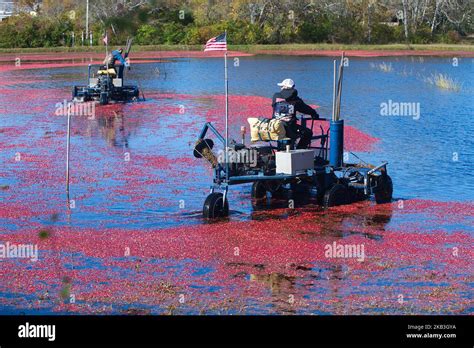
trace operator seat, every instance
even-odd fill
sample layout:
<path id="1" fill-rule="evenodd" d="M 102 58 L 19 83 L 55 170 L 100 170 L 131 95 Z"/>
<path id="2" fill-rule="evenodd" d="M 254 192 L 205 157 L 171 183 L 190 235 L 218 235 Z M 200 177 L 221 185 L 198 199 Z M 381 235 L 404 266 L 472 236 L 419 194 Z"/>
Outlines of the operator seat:
<path id="1" fill-rule="evenodd" d="M 106 68 L 102 68 L 98 70 L 97 75 L 108 75 L 113 78 L 115 78 L 117 75 L 117 73 L 115 69 L 114 68 L 104 69 Z"/>

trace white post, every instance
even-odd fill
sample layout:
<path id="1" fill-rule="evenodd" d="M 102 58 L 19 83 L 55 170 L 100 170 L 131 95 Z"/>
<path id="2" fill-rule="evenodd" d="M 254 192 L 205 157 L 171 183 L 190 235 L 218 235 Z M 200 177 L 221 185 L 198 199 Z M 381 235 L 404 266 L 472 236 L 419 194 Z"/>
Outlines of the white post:
<path id="1" fill-rule="evenodd" d="M 335 116 L 336 108 L 336 77 L 337 73 L 336 66 L 336 60 L 334 60 L 333 63 L 333 94 L 332 113 L 332 121 L 334 121 L 336 120 Z"/>
<path id="2" fill-rule="evenodd" d="M 106 30 L 105 35 L 106 38 L 107 36 L 106 45 L 106 57 L 108 54 L 108 35 Z M 108 69 L 108 64 L 107 67 Z"/>
<path id="3" fill-rule="evenodd" d="M 86 33 L 89 33 L 89 0 L 87 0 L 86 3 Z"/>
<path id="4" fill-rule="evenodd" d="M 229 171 L 228 156 L 228 103 L 228 76 L 227 55 L 227 50 L 224 55 L 225 79 L 225 150 L 226 172 L 226 180 L 228 180 Z"/>
<path id="5" fill-rule="evenodd" d="M 341 101 L 342 97 L 342 90 L 343 74 L 345 54 L 343 50 L 341 57 L 340 67 L 339 72 L 339 78 L 337 92 L 338 96 L 337 101 L 336 120 L 339 120 L 340 118 Z"/>
<path id="6" fill-rule="evenodd" d="M 69 171 L 69 167 L 70 147 L 70 138 L 71 118 L 71 114 L 69 105 L 68 104 L 67 111 L 67 134 L 66 155 L 66 190 L 68 198 L 69 196 L 69 180 L 70 176 Z M 68 204 L 69 206 L 69 201 Z"/>
<path id="7" fill-rule="evenodd" d="M 106 44 L 106 60 L 108 56 L 108 34 L 106 30 L 105 35 L 106 39 L 107 37 Z M 108 61 L 106 65 L 107 75 L 107 81 L 110 81 L 109 70 L 109 63 Z M 108 92 L 108 88 L 107 86 L 107 90 Z"/>

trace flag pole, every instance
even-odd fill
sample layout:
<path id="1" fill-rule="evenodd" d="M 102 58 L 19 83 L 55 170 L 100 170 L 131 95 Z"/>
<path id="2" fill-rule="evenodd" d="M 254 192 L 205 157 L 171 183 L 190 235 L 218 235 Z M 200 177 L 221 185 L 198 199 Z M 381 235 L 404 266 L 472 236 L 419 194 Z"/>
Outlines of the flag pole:
<path id="1" fill-rule="evenodd" d="M 108 60 L 108 35 L 107 30 L 106 28 L 105 35 L 106 53 L 106 61 L 107 59 Z M 106 81 L 110 81 L 109 70 L 109 62 L 107 61 L 106 63 L 107 79 L 108 80 Z M 102 91 L 100 95 L 100 99 L 102 102 Z M 108 84 L 106 90 L 108 91 L 109 89 Z M 108 96 L 107 99 L 108 101 Z"/>
<path id="2" fill-rule="evenodd" d="M 69 169 L 71 167 L 69 166 L 70 160 L 70 140 L 71 120 L 71 115 L 70 108 L 68 105 L 67 112 L 67 131 L 66 152 L 66 190 L 68 205 L 69 207 L 69 189 L 70 173 Z"/>
<path id="3" fill-rule="evenodd" d="M 333 63 L 333 92 L 332 111 L 332 121 L 336 121 L 336 93 L 337 95 L 336 89 L 337 71 L 336 64 L 336 60 L 334 60 Z"/>
<path id="4" fill-rule="evenodd" d="M 228 100 L 228 74 L 227 55 L 227 51 L 226 49 L 224 56 L 224 64 L 225 92 L 225 150 L 226 172 L 226 180 L 228 183 L 229 175 L 228 150 L 228 117 L 229 117 L 228 113 L 229 109 Z M 225 31 L 225 39 L 227 43 L 227 31 Z"/>
<path id="5" fill-rule="evenodd" d="M 105 32 L 105 36 L 106 52 L 106 57 L 108 54 L 108 38 L 107 29 Z"/>

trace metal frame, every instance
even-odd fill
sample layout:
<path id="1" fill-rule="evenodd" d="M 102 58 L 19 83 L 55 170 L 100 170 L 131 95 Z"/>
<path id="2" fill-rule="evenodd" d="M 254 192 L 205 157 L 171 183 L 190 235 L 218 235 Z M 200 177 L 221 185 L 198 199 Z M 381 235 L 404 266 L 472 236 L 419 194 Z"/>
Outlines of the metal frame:
<path id="1" fill-rule="evenodd" d="M 139 98 L 139 88 L 135 85 L 125 85 L 123 75 L 121 78 L 118 71 L 117 75 L 117 79 L 121 79 L 121 86 L 114 86 L 114 92 L 110 91 L 107 86 L 106 92 L 108 93 L 108 99 L 117 102 L 126 102 L 131 100 L 134 98 Z M 74 86 L 73 98 L 80 98 L 84 101 L 91 100 L 98 100 L 102 91 L 100 87 L 91 86 L 91 81 L 94 82 L 96 77 L 92 77 L 91 71 L 93 67 L 99 68 L 103 65 L 98 64 L 94 65 L 88 64 L 88 86 Z M 112 82 L 116 79 L 112 79 Z"/>
<path id="2" fill-rule="evenodd" d="M 376 186 L 371 186 L 372 181 L 368 179 L 372 176 L 382 175 L 387 172 L 387 166 L 388 162 L 384 162 L 376 167 L 368 167 L 352 164 L 345 164 L 341 167 L 337 167 L 332 166 L 328 163 L 324 165 L 318 166 L 304 172 L 292 175 L 288 174 L 280 174 L 266 175 L 262 172 L 256 175 L 249 175 L 233 176 L 227 170 L 228 166 L 224 163 L 220 163 L 214 168 L 213 183 L 211 186 L 211 194 L 217 189 L 223 190 L 226 197 L 229 186 L 260 181 L 282 181 L 282 183 L 289 182 L 296 179 L 305 178 L 313 178 L 320 174 L 335 176 L 340 179 L 344 178 L 351 168 L 364 175 L 364 182 L 363 186 L 357 183 L 348 182 L 348 186 L 358 189 L 363 189 L 366 195 L 372 194 Z M 207 122 L 201 131 L 198 140 L 204 140 L 208 131 L 211 131 L 221 143 L 225 146 L 225 139 L 211 123 Z M 323 151 L 327 154 L 328 149 L 327 134 L 322 136 L 315 136 L 311 139 L 323 141 L 324 145 L 317 147 L 309 147 L 312 149 L 319 149 Z M 324 159 L 327 161 L 327 157 L 321 157 Z M 270 145 L 273 149 L 277 148 Z"/>
<path id="3" fill-rule="evenodd" d="M 121 86 L 115 86 L 113 91 L 108 90 L 108 84 L 106 87 L 105 93 L 107 93 L 107 101 L 122 102 L 127 102 L 136 98 L 138 101 L 140 93 L 138 86 L 134 85 L 125 85 L 124 82 L 124 65 L 116 66 L 117 78 L 121 80 Z M 101 95 L 103 92 L 100 87 L 91 86 L 91 80 L 94 78 L 90 76 L 92 67 L 96 67 L 99 69 L 104 65 L 98 64 L 88 64 L 88 86 L 74 86 L 73 93 L 73 98 L 75 99 L 79 98 L 83 101 L 94 100 L 100 100 Z M 132 41 L 131 37 L 127 40 L 124 58 L 127 59 L 131 49 Z M 112 84 L 114 84 L 114 79 L 112 79 Z"/>
<path id="4" fill-rule="evenodd" d="M 340 118 L 340 107 L 341 103 L 344 54 L 342 54 L 339 70 L 339 79 L 336 83 L 337 78 L 336 61 L 334 63 L 333 107 L 331 120 L 318 119 L 324 121 L 329 121 L 330 126 L 325 134 L 324 129 L 321 125 L 321 135 L 313 136 L 311 140 L 320 140 L 320 146 L 314 146 L 310 143 L 310 148 L 320 152 L 314 157 L 322 159 L 321 164 L 315 164 L 313 168 L 301 173 L 292 175 L 275 173 L 267 176 L 263 169 L 259 169 L 258 174 L 246 174 L 244 168 L 243 175 L 232 175 L 228 159 L 228 146 L 229 142 L 228 135 L 227 76 L 227 62 L 225 62 L 226 104 L 225 137 L 210 123 L 206 122 L 197 139 L 203 141 L 209 129 L 223 145 L 225 150 L 225 163 L 217 163 L 214 168 L 213 183 L 210 189 L 211 194 L 218 189 L 223 190 L 223 205 L 226 201 L 229 186 L 260 181 L 274 181 L 284 185 L 305 178 L 309 178 L 312 184 L 325 192 L 337 183 L 341 183 L 347 187 L 356 190 L 354 198 L 361 197 L 367 198 L 377 191 L 378 180 L 371 180 L 379 176 L 386 175 L 388 162 L 384 162 L 376 167 L 369 164 L 349 164 L 343 162 L 343 140 L 344 122 Z M 305 128 L 309 118 L 304 116 L 297 118 Z M 281 146 L 272 146 L 269 140 L 271 151 L 281 148 Z M 314 127 L 314 120 L 312 120 L 311 131 Z M 336 132 L 330 137 L 330 132 Z M 245 147 L 244 140 L 241 145 Z M 364 196 L 358 196 L 363 192 Z M 237 144 L 232 141 L 232 145 Z"/>
<path id="5" fill-rule="evenodd" d="M 289 180 L 303 177 L 312 176 L 316 170 L 324 171 L 324 166 L 310 170 L 305 173 L 295 174 L 296 175 L 283 174 L 265 175 L 262 173 L 257 175 L 235 176 L 230 176 L 228 169 L 228 163 L 221 164 L 220 162 L 214 170 L 213 188 L 227 187 L 228 186 L 256 181 L 279 180 Z M 204 139 L 209 129 L 225 147 L 226 143 L 225 138 L 219 132 L 210 122 L 206 122 L 200 133 L 198 140 L 204 140 Z M 324 139 L 323 141 L 326 145 L 319 147 L 310 147 L 313 149 L 318 149 L 327 152 L 327 134 L 320 136 L 313 136 L 313 139 Z M 306 119 L 302 118 L 302 123 L 305 123 Z M 278 148 L 270 145 L 273 150 Z M 224 175 L 220 174 L 224 171 Z M 321 120 L 325 121 L 327 120 L 323 119 Z"/>

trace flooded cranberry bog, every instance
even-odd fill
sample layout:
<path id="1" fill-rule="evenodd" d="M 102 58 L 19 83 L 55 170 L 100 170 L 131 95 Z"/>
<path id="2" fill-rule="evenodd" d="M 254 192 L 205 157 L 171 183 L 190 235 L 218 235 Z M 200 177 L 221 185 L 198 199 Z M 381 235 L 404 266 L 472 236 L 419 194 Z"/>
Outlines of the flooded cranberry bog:
<path id="1" fill-rule="evenodd" d="M 224 108 L 222 59 L 195 54 L 162 56 L 141 54 L 126 77 L 143 89 L 146 101 L 85 108 L 71 119 L 70 192 L 66 195 L 66 155 L 67 107 L 73 85 L 87 80 L 87 64 L 96 57 L 85 55 L 62 60 L 42 55 L 24 60 L 9 56 L 1 58 L 0 73 L 0 276 L 0 313 L 5 314 L 270 314 L 472 314 L 474 205 L 473 143 L 473 60 L 468 57 L 350 57 L 346 69 L 342 113 L 346 121 L 345 151 L 352 160 L 354 155 L 374 164 L 386 159 L 394 185 L 394 202 L 380 205 L 366 201 L 324 210 L 310 201 L 297 200 L 291 209 L 285 201 L 273 201 L 263 208 L 253 207 L 248 184 L 230 189 L 230 217 L 210 222 L 201 217 L 202 204 L 211 184 L 211 167 L 191 154 L 202 125 L 209 121 L 223 131 Z M 238 140 L 248 117 L 271 116 L 271 98 L 278 82 L 287 77 L 293 78 L 304 101 L 317 105 L 321 117 L 331 115 L 332 57 L 233 54 L 230 60 L 230 135 Z M 440 88 L 435 82 L 440 73 L 455 82 L 452 89 Z M 392 107 L 398 103 L 414 103 L 410 114 L 401 114 Z M 356 246 L 357 253 L 350 257 L 338 253 L 339 247 Z M 35 246 L 30 257 L 19 257 L 20 246 Z"/>

